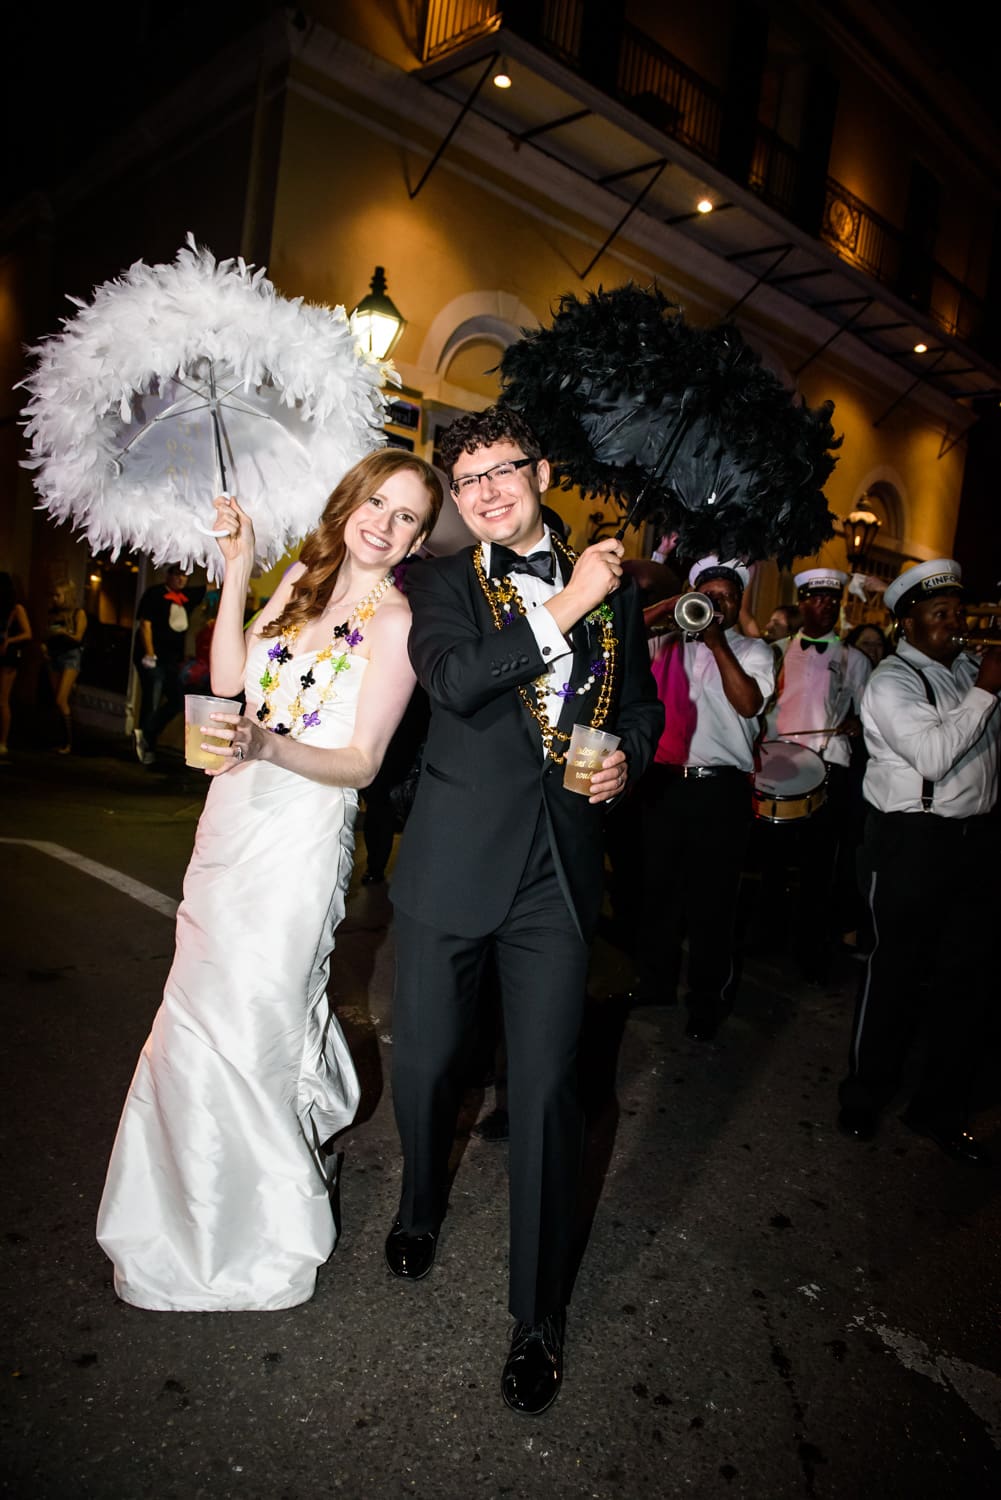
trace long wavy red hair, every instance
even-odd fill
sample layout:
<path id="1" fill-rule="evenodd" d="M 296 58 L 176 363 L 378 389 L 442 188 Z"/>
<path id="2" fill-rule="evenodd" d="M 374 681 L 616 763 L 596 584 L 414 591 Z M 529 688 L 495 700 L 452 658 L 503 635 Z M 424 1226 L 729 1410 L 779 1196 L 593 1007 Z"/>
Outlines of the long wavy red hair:
<path id="1" fill-rule="evenodd" d="M 369 499 L 389 477 L 402 471 L 413 471 L 422 482 L 429 501 L 430 512 L 421 536 L 427 535 L 433 529 L 443 502 L 443 493 L 437 473 L 430 464 L 413 454 L 396 448 L 382 448 L 366 456 L 347 472 L 330 496 L 318 524 L 303 545 L 299 559 L 306 569 L 293 584 L 291 597 L 281 614 L 260 632 L 266 637 L 278 636 L 293 627 L 301 627 L 322 613 L 329 601 L 345 556 L 344 532 L 348 520 L 354 511 Z"/>

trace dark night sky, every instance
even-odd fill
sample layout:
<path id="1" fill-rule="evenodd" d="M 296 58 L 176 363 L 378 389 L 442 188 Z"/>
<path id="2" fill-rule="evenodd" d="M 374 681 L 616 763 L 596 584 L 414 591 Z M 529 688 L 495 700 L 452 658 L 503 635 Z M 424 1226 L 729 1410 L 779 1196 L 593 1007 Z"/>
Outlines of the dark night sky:
<path id="1" fill-rule="evenodd" d="M 2 196 L 7 205 L 31 188 L 49 186 L 82 162 L 94 146 L 117 130 L 190 66 L 193 56 L 203 61 L 238 27 L 250 26 L 263 14 L 280 6 L 273 0 L 177 0 L 168 8 L 151 0 L 106 0 L 100 5 L 71 5 L 56 22 L 51 6 L 21 0 L 5 9 L 0 32 L 6 64 L 2 94 L 5 117 L 6 168 Z M 1001 95 L 996 76 L 996 48 L 985 38 L 982 0 L 951 0 L 946 11 L 939 0 L 910 0 L 896 8 L 947 69 L 955 73 L 1001 128 Z"/>

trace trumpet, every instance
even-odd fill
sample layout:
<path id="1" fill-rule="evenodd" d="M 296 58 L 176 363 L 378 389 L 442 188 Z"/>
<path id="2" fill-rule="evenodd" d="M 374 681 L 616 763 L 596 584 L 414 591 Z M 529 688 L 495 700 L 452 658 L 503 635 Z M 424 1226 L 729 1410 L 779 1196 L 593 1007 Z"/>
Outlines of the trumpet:
<path id="1" fill-rule="evenodd" d="M 988 637 L 971 634 L 961 633 L 953 636 L 953 641 L 963 650 L 972 651 L 979 647 L 990 648 L 1001 646 L 1001 637 Z"/>
<path id="2" fill-rule="evenodd" d="M 712 600 L 708 595 L 697 591 L 691 591 L 678 596 L 676 600 L 666 600 L 661 606 L 652 606 L 653 609 L 673 607 L 665 620 L 658 620 L 648 627 L 648 633 L 654 635 L 679 633 L 688 636 L 700 635 L 715 619 L 720 618 Z"/>

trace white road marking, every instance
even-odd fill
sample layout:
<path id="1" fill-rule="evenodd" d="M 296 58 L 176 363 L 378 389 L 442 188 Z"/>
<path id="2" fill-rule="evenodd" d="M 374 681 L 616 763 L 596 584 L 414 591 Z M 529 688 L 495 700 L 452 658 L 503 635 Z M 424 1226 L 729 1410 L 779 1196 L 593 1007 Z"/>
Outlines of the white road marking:
<path id="1" fill-rule="evenodd" d="M 0 838 L 0 844 L 15 845 L 31 848 L 61 861 L 131 897 L 171 920 L 175 917 L 179 902 L 122 873 L 57 844 L 40 840 Z"/>
<path id="2" fill-rule="evenodd" d="M 904 1367 L 921 1374 L 935 1383 L 955 1392 L 984 1424 L 995 1447 L 1001 1450 L 1001 1377 L 965 1361 L 943 1354 L 935 1355 L 921 1339 L 883 1323 L 879 1313 L 871 1308 L 867 1314 L 857 1315 L 849 1326 L 866 1329 L 876 1334 Z"/>

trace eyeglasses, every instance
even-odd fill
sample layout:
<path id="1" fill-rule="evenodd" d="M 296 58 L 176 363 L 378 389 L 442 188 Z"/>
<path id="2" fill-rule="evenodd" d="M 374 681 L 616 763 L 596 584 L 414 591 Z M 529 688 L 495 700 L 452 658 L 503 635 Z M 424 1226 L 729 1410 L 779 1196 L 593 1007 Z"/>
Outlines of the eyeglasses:
<path id="1" fill-rule="evenodd" d="M 533 465 L 538 461 L 530 458 L 522 458 L 517 460 L 508 461 L 494 465 L 487 470 L 477 474 L 463 475 L 451 481 L 450 486 L 452 493 L 457 496 L 470 493 L 485 479 L 500 485 L 515 475 L 517 471 L 528 465 Z"/>

